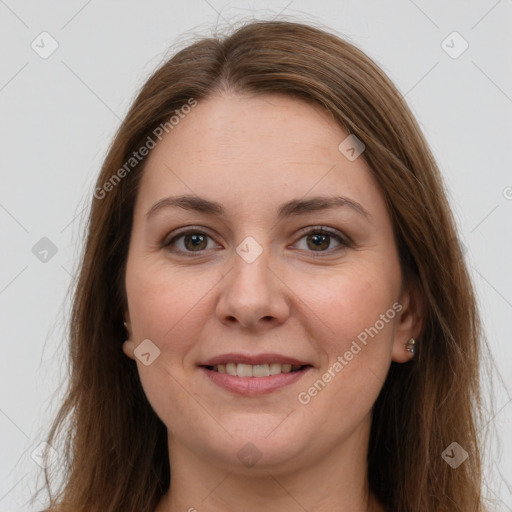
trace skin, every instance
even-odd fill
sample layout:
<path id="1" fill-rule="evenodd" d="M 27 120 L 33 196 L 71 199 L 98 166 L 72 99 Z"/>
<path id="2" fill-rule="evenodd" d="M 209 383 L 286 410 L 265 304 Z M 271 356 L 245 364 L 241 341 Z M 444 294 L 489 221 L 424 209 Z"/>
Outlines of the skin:
<path id="1" fill-rule="evenodd" d="M 366 460 L 372 407 L 381 389 L 392 360 L 403 364 L 413 356 L 403 348 L 409 338 L 419 335 L 421 314 L 413 291 L 404 289 L 392 227 L 382 194 L 362 156 L 351 162 L 337 148 L 348 135 L 323 109 L 291 97 L 279 95 L 252 96 L 228 93 L 203 100 L 150 152 L 135 206 L 126 275 L 128 340 L 122 345 L 126 355 L 136 361 L 143 388 L 154 410 L 168 428 L 171 473 L 170 492 L 161 500 L 156 512 L 187 511 L 338 511 L 343 512 L 384 511 L 368 491 Z M 245 397 L 225 390 L 212 383 L 197 365 L 211 357 L 228 352 L 256 353 L 275 352 L 309 362 L 314 368 L 295 383 L 266 395 Z M 358 335 L 377 321 L 396 302 L 403 308 L 379 330 L 325 387 L 305 405 L 298 401 L 298 394 L 308 390 L 349 348 Z M 277 208 L 288 200 L 340 195 L 358 202 L 368 212 L 368 218 L 347 206 L 312 212 L 278 220 Z M 146 221 L 145 214 L 160 198 L 188 193 L 221 203 L 226 212 L 224 217 L 172 207 L 164 208 Z M 134 354 L 134 349 L 147 338 L 159 348 L 161 354 L 147 367 Z M 263 251 L 259 257 L 249 264 L 235 250 L 248 235 L 255 239 Z M 346 247 L 333 236 L 322 240 L 318 250 L 312 240 L 317 232 L 303 233 L 304 228 L 327 227 L 352 241 Z M 253 467 L 244 466 L 236 453 L 250 441 L 262 456 Z M 201 236 L 200 251 L 182 236 L 167 247 L 160 246 L 187 226 Z M 188 252 L 192 257 L 171 252 L 173 248 Z"/>

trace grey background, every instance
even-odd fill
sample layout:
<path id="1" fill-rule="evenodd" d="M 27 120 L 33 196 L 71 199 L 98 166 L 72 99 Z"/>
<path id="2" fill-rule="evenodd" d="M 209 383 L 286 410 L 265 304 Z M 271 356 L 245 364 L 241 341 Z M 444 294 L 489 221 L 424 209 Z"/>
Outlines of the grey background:
<path id="1" fill-rule="evenodd" d="M 290 19 L 323 23 L 364 50 L 386 71 L 404 95 L 418 119 L 443 172 L 478 295 L 490 348 L 505 381 L 497 383 L 491 393 L 496 407 L 489 415 L 487 426 L 497 429 L 486 452 L 487 495 L 495 500 L 494 510 L 512 510 L 512 347 L 509 324 L 512 313 L 511 241 L 512 183 L 510 144 L 512 129 L 511 37 L 512 0 L 442 1 L 411 0 L 375 1 L 256 1 L 192 0 L 185 2 L 100 0 L 57 2 L 0 0 L 0 126 L 1 162 L 0 215 L 1 229 L 0 310 L 2 335 L 0 365 L 0 512 L 30 511 L 24 501 L 33 493 L 40 468 L 31 456 L 40 443 L 62 395 L 57 389 L 65 373 L 66 348 L 65 327 L 71 298 L 67 295 L 81 250 L 82 231 L 96 176 L 113 135 L 139 87 L 167 54 L 169 46 L 196 34 L 208 34 L 215 25 L 222 27 L 246 17 L 269 18 L 280 13 Z M 48 50 L 51 41 L 38 36 L 45 30 L 59 43 L 56 51 L 45 60 L 30 47 L 33 41 Z M 456 59 L 444 51 L 459 52 L 463 47 L 455 35 L 442 42 L 456 30 L 470 46 Z M 58 252 L 35 254 L 50 244 L 40 239 L 47 237 Z"/>

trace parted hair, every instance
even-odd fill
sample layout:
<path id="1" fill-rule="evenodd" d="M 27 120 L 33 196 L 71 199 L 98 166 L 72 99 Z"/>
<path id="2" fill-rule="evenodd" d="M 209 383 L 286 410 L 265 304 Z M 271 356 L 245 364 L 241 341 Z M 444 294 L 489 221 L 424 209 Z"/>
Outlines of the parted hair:
<path id="1" fill-rule="evenodd" d="M 164 122 L 192 98 L 198 102 L 218 92 L 258 94 L 280 93 L 323 106 L 339 125 L 365 143 L 364 157 L 382 192 L 392 221 L 404 279 L 417 290 L 423 304 L 423 320 L 414 360 L 404 364 L 393 363 L 373 408 L 367 463 L 370 490 L 389 512 L 483 512 L 481 493 L 481 457 L 476 427 L 482 413 L 479 374 L 481 328 L 473 290 L 440 172 L 418 124 L 400 92 L 373 60 L 347 40 L 315 25 L 283 20 L 250 20 L 224 35 L 201 36 L 166 59 L 142 86 L 114 137 L 95 185 L 101 188 Z M 135 201 L 146 158 L 142 158 L 109 192 L 92 198 L 69 321 L 69 378 L 64 399 L 48 433 L 47 443 L 58 448 L 60 462 L 45 469 L 45 488 L 50 492 L 49 512 L 153 512 L 169 486 L 170 476 L 166 427 L 153 411 L 143 391 L 135 363 L 123 355 L 122 344 L 126 337 L 122 314 L 126 309 L 125 272 Z M 454 471 L 440 455 L 455 440 L 469 453 L 469 458 Z"/>

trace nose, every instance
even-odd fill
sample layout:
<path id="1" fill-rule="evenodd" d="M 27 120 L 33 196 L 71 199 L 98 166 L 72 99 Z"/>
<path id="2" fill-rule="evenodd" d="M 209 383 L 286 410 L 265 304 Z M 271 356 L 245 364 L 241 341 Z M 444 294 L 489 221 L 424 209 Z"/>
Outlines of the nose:
<path id="1" fill-rule="evenodd" d="M 255 261 L 249 263 L 237 254 L 234 255 L 234 262 L 232 270 L 227 274 L 222 282 L 222 287 L 216 310 L 216 314 L 221 322 L 230 326 L 237 325 L 245 329 L 256 331 L 263 331 L 281 324 L 289 317 L 289 302 L 287 293 L 288 289 L 277 269 L 269 268 L 269 250 L 265 250 Z"/>

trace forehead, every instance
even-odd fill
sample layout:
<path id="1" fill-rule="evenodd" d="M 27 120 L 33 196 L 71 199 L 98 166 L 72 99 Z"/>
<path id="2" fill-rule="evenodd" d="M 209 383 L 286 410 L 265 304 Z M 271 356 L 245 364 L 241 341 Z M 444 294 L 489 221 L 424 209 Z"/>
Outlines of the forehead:
<path id="1" fill-rule="evenodd" d="M 193 111 L 182 120 L 169 135 L 167 149 L 181 147 L 182 153 L 187 152 L 189 160 L 195 156 L 198 161 L 211 154 L 221 158 L 224 154 L 231 159 L 236 158 L 246 166 L 251 164 L 250 157 L 256 155 L 265 159 L 267 164 L 277 157 L 301 161 L 304 155 L 308 158 L 327 159 L 336 153 L 340 138 L 346 136 L 345 131 L 335 123 L 331 116 L 318 105 L 284 95 L 237 95 L 231 94 L 211 97 L 200 101 Z M 155 151 L 153 157 L 157 159 L 164 150 L 161 144 L 160 151 Z"/>
<path id="2" fill-rule="evenodd" d="M 148 157 L 139 193 L 143 201 L 156 200 L 168 193 L 191 193 L 203 196 L 222 195 L 249 201 L 282 202 L 284 196 L 302 197 L 310 192 L 329 193 L 334 187 L 341 193 L 359 196 L 378 195 L 373 177 L 362 157 L 350 162 L 340 151 L 338 146 L 348 135 L 345 129 L 338 125 L 329 113 L 319 105 L 281 94 L 270 94 L 253 96 L 228 94 L 210 97 L 199 102 L 156 146 Z"/>

